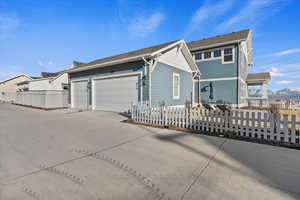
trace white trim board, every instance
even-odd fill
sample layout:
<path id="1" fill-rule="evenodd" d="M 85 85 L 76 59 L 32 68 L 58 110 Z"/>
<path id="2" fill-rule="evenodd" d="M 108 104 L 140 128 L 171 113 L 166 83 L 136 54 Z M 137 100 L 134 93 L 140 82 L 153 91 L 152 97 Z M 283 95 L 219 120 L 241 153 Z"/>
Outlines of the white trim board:
<path id="1" fill-rule="evenodd" d="M 183 71 L 190 73 L 192 73 L 192 71 L 190 70 L 185 69 L 185 67 L 183 66 L 179 66 L 181 65 L 174 66 L 174 64 L 169 62 L 164 59 L 159 58 L 158 61 L 159 62 L 170 66 Z M 183 68 L 180 68 L 181 67 Z"/>
<path id="2" fill-rule="evenodd" d="M 141 71 L 137 72 L 133 72 L 118 74 L 110 75 L 102 76 L 100 75 L 91 77 L 92 80 L 104 79 L 111 78 L 121 77 L 126 76 L 141 75 L 142 75 L 143 72 Z"/>
<path id="3" fill-rule="evenodd" d="M 73 79 L 73 81 L 71 78 L 71 83 L 84 81 L 88 81 L 90 79 L 86 77 L 84 78 Z"/>
<path id="4" fill-rule="evenodd" d="M 156 57 L 156 61 L 162 63 L 189 73 L 191 73 L 193 72 L 191 64 L 188 61 L 188 60 L 184 54 L 183 49 L 179 49 L 181 48 L 177 46 L 174 46 L 167 51 L 160 55 Z M 192 57 L 189 58 L 193 60 L 194 63 L 194 61 Z M 156 65 L 155 65 L 152 71 L 154 70 Z M 182 45 L 183 45 L 183 43 L 179 43 Z"/>
<path id="5" fill-rule="evenodd" d="M 226 78 L 220 78 L 208 79 L 194 80 L 196 82 L 202 82 L 213 81 L 217 81 L 232 80 L 239 80 L 243 82 L 244 83 L 246 82 L 239 77 L 228 77 Z"/>

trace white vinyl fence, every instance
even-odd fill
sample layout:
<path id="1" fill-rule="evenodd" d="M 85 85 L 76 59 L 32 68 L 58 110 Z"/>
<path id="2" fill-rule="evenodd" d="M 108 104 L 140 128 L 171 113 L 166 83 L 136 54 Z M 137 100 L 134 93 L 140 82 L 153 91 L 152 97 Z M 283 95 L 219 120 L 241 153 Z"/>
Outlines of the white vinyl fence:
<path id="1" fill-rule="evenodd" d="M 131 115 L 133 121 L 152 125 L 171 126 L 189 129 L 193 131 L 216 133 L 224 135 L 230 134 L 236 136 L 244 138 L 253 138 L 299 145 L 299 133 L 300 121 L 296 121 L 296 117 L 294 114 L 290 117 L 287 115 L 272 114 L 267 112 L 242 110 L 236 110 L 223 112 L 219 111 L 200 110 L 183 108 L 174 108 L 170 107 L 166 108 L 163 107 L 159 108 L 153 108 L 146 106 L 132 106 Z"/>
<path id="2" fill-rule="evenodd" d="M 16 100 L 15 103 L 17 104 L 42 108 L 49 109 L 60 108 L 64 108 L 68 107 L 68 92 L 66 91 L 27 91 L 25 92 L 17 92 L 16 96 Z"/>

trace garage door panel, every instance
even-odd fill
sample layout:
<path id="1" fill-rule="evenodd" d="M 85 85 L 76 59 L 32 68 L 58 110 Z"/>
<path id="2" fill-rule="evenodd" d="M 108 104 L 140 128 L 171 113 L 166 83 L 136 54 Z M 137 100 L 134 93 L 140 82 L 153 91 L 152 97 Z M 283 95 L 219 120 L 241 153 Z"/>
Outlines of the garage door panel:
<path id="1" fill-rule="evenodd" d="M 88 105 L 88 94 L 87 89 L 88 81 L 82 81 L 78 82 L 74 82 L 73 85 L 73 108 L 86 109 L 87 109 Z"/>
<path id="2" fill-rule="evenodd" d="M 122 77 L 109 79 L 105 79 L 95 80 L 94 84 L 95 98 L 94 97 L 95 103 L 95 109 L 100 110 L 114 111 L 121 112 L 127 111 L 130 107 L 131 103 L 138 103 L 138 88 L 137 90 L 138 76 L 132 76 L 130 77 Z"/>

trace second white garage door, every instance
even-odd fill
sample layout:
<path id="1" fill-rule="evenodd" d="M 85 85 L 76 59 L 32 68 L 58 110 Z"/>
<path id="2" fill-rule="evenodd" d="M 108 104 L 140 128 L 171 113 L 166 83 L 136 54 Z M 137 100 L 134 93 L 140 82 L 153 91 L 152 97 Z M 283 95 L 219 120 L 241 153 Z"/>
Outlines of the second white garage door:
<path id="1" fill-rule="evenodd" d="M 130 110 L 131 103 L 138 103 L 138 91 L 137 87 L 138 81 L 138 76 L 131 76 L 129 77 L 122 77 L 107 79 L 102 79 L 94 80 L 94 107 L 97 110 L 113 111 L 120 112 L 124 112 Z"/>
<path id="2" fill-rule="evenodd" d="M 83 109 L 87 109 L 88 107 L 88 81 L 76 81 L 78 82 L 73 82 L 71 86 L 72 88 L 72 107 L 74 108 Z"/>

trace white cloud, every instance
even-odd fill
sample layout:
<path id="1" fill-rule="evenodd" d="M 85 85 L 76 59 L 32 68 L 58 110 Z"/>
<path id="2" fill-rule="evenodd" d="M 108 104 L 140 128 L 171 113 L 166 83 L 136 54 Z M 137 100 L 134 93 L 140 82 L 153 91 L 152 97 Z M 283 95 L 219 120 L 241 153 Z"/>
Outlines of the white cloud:
<path id="1" fill-rule="evenodd" d="M 39 70 L 42 71 L 47 71 L 51 72 L 56 71 L 60 71 L 61 69 L 62 68 L 58 66 L 57 62 L 55 62 L 51 60 L 38 60 L 37 63 L 38 66 L 39 64 Z"/>
<path id="2" fill-rule="evenodd" d="M 277 84 L 290 84 L 294 82 L 292 81 L 287 80 L 284 80 L 275 82 Z"/>
<path id="3" fill-rule="evenodd" d="M 165 19 L 166 17 L 164 13 L 160 12 L 156 12 L 148 16 L 139 16 L 131 20 L 129 26 L 129 31 L 132 36 L 140 37 L 144 37 L 153 32 L 158 28 Z"/>
<path id="4" fill-rule="evenodd" d="M 37 60 L 37 64 L 40 66 L 47 67 L 54 65 L 54 62 L 52 61 L 43 61 L 39 60 L 38 62 Z"/>
<path id="5" fill-rule="evenodd" d="M 278 52 L 271 54 L 273 56 L 279 56 L 277 57 L 282 56 L 283 56 L 296 53 L 300 53 L 300 48 L 292 48 L 294 49 L 289 49 Z"/>
<path id="6" fill-rule="evenodd" d="M 283 0 L 249 0 L 246 4 L 237 14 L 233 16 L 229 19 L 224 20 L 216 29 L 218 31 L 231 28 L 235 26 L 243 26 L 241 25 L 251 26 L 258 23 L 261 23 L 263 19 L 275 13 L 281 6 L 283 2 L 286 2 Z"/>
<path id="7" fill-rule="evenodd" d="M 199 24 L 203 22 L 205 20 L 209 18 L 216 17 L 222 15 L 227 11 L 230 9 L 233 4 L 234 1 L 232 0 L 225 0 L 223 1 L 221 0 L 217 2 L 213 1 L 209 1 L 207 2 L 201 7 L 196 11 L 191 20 L 191 22 L 195 24 Z"/>
<path id="8" fill-rule="evenodd" d="M 285 74 L 280 72 L 280 69 L 277 67 L 272 67 L 270 71 L 271 76 L 276 77 L 284 76 Z"/>
<path id="9" fill-rule="evenodd" d="M 277 67 L 275 68 L 277 68 L 281 71 L 279 72 L 288 73 L 299 73 L 300 65 L 300 63 L 292 63 L 288 64 L 276 64 L 272 65 Z"/>
<path id="10" fill-rule="evenodd" d="M 187 29 L 186 34 L 188 34 L 192 32 L 199 27 L 201 26 L 199 25 L 205 21 L 205 20 L 219 17 L 223 15 L 232 7 L 235 0 L 221 0 L 217 1 L 206 1 L 193 15 L 190 21 L 189 25 Z"/>

